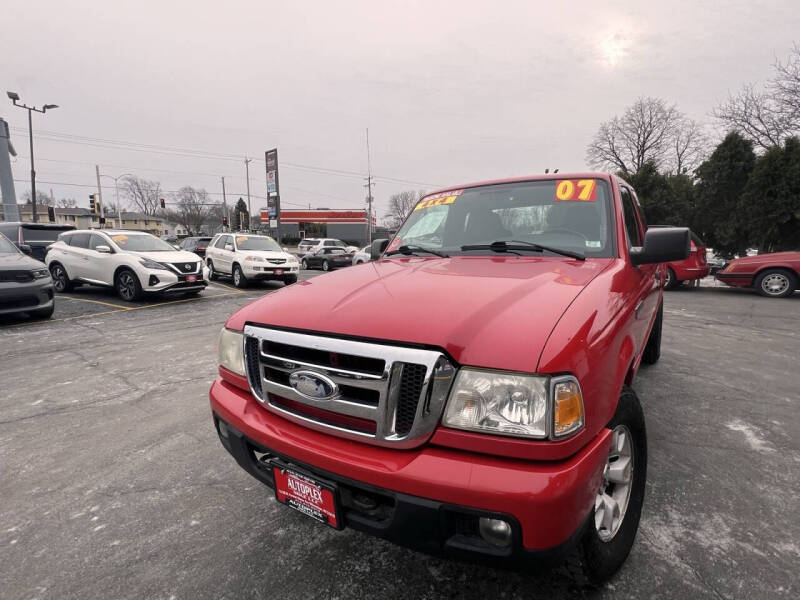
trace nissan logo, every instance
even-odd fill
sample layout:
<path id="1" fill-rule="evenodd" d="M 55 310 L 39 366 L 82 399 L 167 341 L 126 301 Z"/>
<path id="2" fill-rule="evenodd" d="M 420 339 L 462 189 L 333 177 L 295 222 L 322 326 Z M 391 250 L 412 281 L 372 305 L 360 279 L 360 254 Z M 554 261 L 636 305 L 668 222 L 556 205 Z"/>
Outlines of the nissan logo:
<path id="1" fill-rule="evenodd" d="M 188 263 L 184 265 L 184 267 L 186 271 L 190 271 L 193 269 L 193 265 Z"/>
<path id="2" fill-rule="evenodd" d="M 338 387 L 336 383 L 329 378 L 316 372 L 305 370 L 299 370 L 290 374 L 289 381 L 290 386 L 296 390 L 300 395 L 313 400 L 328 400 L 338 394 Z"/>

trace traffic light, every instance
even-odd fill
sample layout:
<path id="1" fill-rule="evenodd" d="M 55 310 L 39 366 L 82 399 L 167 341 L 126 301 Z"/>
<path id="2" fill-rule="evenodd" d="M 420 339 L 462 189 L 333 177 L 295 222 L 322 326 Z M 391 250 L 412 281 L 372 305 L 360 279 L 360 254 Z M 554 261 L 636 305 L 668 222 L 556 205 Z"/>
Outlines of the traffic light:
<path id="1" fill-rule="evenodd" d="M 56 221 L 55 214 L 55 210 L 53 206 L 48 206 L 48 214 L 49 220 L 50 222 L 54 222 Z"/>
<path id="2" fill-rule="evenodd" d="M 163 210 L 165 207 L 165 200 L 166 199 L 162 198 L 160 200 L 160 206 Z"/>
<path id="3" fill-rule="evenodd" d="M 222 219 L 222 223 L 223 227 L 227 227 L 228 225 L 228 220 L 227 216 L 223 216 Z"/>
<path id="4" fill-rule="evenodd" d="M 90 212 L 93 214 L 97 214 L 99 210 L 99 203 L 96 194 L 91 194 L 90 196 L 89 194 L 90 202 L 90 206 L 89 204 Z"/>

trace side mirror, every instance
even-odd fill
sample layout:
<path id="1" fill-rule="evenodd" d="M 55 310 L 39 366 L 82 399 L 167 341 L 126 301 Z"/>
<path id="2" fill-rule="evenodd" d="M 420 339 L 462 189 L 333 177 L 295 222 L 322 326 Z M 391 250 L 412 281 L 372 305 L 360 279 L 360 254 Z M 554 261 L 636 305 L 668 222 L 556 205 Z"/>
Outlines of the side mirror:
<path id="1" fill-rule="evenodd" d="M 95 247 L 95 251 L 99 252 L 100 253 L 106 253 L 110 254 L 111 253 L 111 249 L 109 246 L 105 245 L 99 245 Z"/>
<path id="2" fill-rule="evenodd" d="M 646 232 L 643 246 L 639 248 L 631 248 L 630 253 L 631 262 L 635 265 L 661 263 L 683 260 L 688 258 L 690 250 L 690 232 L 688 228 L 653 228 Z"/>
<path id="3" fill-rule="evenodd" d="M 30 245 L 26 244 L 20 244 L 19 247 L 20 251 L 27 255 L 32 255 L 32 249 Z"/>
<path id="4" fill-rule="evenodd" d="M 377 239 L 373 241 L 370 247 L 370 256 L 371 260 L 378 260 L 385 250 L 389 242 L 388 239 L 383 238 L 381 239 Z"/>
<path id="5" fill-rule="evenodd" d="M 232 244 L 228 243 L 226 245 L 225 243 L 224 249 L 227 251 L 234 251 L 234 248 Z"/>

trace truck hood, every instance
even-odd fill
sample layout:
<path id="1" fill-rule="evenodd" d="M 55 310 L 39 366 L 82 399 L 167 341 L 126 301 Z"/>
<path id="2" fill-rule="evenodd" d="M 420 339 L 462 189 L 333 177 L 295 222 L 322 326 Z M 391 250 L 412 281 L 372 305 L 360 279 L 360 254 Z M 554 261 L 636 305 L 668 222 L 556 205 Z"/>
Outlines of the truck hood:
<path id="1" fill-rule="evenodd" d="M 229 319 L 227 327 L 239 330 L 249 323 L 442 348 L 460 364 L 533 372 L 549 335 L 569 305 L 591 280 L 610 264 L 611 259 L 588 259 L 584 261 L 545 257 L 458 257 L 449 258 L 392 258 L 363 264 L 298 283 L 263 297 L 240 310 Z"/>

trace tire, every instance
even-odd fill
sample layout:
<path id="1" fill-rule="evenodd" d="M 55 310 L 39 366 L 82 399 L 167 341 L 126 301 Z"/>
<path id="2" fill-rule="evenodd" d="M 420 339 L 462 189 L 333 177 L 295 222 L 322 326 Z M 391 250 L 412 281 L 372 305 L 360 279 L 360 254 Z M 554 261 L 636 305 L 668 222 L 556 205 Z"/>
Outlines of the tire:
<path id="1" fill-rule="evenodd" d="M 680 283 L 676 278 L 675 272 L 671 267 L 667 267 L 667 273 L 666 278 L 664 284 L 664 290 L 672 290 L 676 288 Z"/>
<path id="2" fill-rule="evenodd" d="M 283 280 L 285 285 L 290 285 L 296 283 L 298 279 L 297 275 L 292 275 L 288 276 L 285 276 Z"/>
<path id="3" fill-rule="evenodd" d="M 35 319 L 47 319 L 51 318 L 54 312 L 55 307 L 53 302 L 50 307 L 46 308 L 29 311 L 29 316 Z"/>
<path id="4" fill-rule="evenodd" d="M 633 545 L 638 528 L 644 499 L 647 464 L 647 445 L 644 415 L 635 392 L 627 386 L 623 386 L 615 414 L 607 427 L 614 432 L 612 447 L 593 509 L 576 546 L 564 564 L 568 576 L 580 585 L 594 587 L 608 581 L 619 569 L 625 561 Z M 614 483 L 609 468 L 625 458 L 625 435 L 629 452 L 630 468 L 616 473 L 620 480 L 628 478 L 627 500 L 619 521 L 603 519 L 608 513 L 608 505 L 602 500 L 606 496 L 615 498 L 622 492 L 621 483 Z"/>
<path id="5" fill-rule="evenodd" d="M 759 274 L 756 278 L 754 284 L 755 290 L 762 296 L 773 298 L 782 298 L 790 296 L 797 288 L 798 284 L 798 280 L 796 275 L 790 271 L 782 269 L 768 269 Z"/>
<path id="6" fill-rule="evenodd" d="M 69 279 L 66 271 L 60 263 L 52 263 L 50 267 L 51 279 L 52 277 L 55 291 L 60 293 L 72 291 L 74 288 L 74 283 Z"/>
<path id="7" fill-rule="evenodd" d="M 326 272 L 328 272 L 330 269 L 329 263 L 326 259 L 322 264 L 322 270 Z"/>
<path id="8" fill-rule="evenodd" d="M 209 274 L 208 276 L 209 280 L 214 281 L 218 280 L 218 276 L 213 266 L 213 261 L 209 259 L 207 262 L 207 266 L 209 270 Z"/>
<path id="9" fill-rule="evenodd" d="M 232 270 L 232 277 L 235 288 L 246 288 L 248 285 L 248 281 L 245 276 L 238 264 L 234 264 Z"/>
<path id="10" fill-rule="evenodd" d="M 652 328 L 642 355 L 642 361 L 644 364 L 651 365 L 656 363 L 660 357 L 663 317 L 663 300 L 659 307 L 655 321 Z"/>
<path id="11" fill-rule="evenodd" d="M 306 270 L 309 268 L 306 260 L 304 258 L 301 262 L 301 269 Z"/>
<path id="12" fill-rule="evenodd" d="M 123 269 L 115 276 L 115 289 L 119 297 L 123 300 L 131 302 L 141 299 L 143 293 L 141 285 L 137 276 L 131 269 Z"/>

